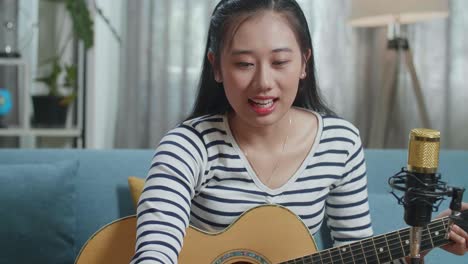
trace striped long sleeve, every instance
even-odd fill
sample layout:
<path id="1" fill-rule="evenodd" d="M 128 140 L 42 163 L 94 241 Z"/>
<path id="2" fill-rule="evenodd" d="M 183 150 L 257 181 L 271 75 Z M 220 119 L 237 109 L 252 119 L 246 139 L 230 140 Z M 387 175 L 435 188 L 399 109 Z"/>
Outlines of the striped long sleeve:
<path id="1" fill-rule="evenodd" d="M 163 138 L 156 150 L 137 209 L 137 227 L 136 252 L 131 264 L 158 263 L 177 263 L 177 258 L 182 246 L 186 230 L 189 224 L 191 201 L 195 194 L 195 189 L 200 183 L 200 177 L 203 165 L 206 159 L 206 153 L 204 144 L 200 134 L 189 125 L 183 124 L 170 132 Z"/>
<path id="2" fill-rule="evenodd" d="M 328 220 L 328 224 L 335 245 L 347 243 L 371 236 L 372 232 L 368 201 L 366 168 L 363 150 L 360 138 L 357 133 L 353 131 L 350 142 L 353 146 L 344 165 L 343 173 L 339 182 L 332 186 L 326 204 L 326 209 Z"/>

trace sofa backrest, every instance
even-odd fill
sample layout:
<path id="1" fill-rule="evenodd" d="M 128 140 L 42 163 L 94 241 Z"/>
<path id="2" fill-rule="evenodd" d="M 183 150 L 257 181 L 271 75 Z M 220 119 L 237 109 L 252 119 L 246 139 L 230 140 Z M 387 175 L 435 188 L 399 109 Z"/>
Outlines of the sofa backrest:
<path id="1" fill-rule="evenodd" d="M 135 213 L 128 188 L 127 180 L 128 176 L 136 176 L 145 177 L 151 161 L 154 151 L 152 150 L 77 150 L 40 149 L 36 150 L 0 150 L 0 164 L 39 163 L 47 163 L 65 160 L 79 160 L 79 166 L 76 179 L 76 223 L 76 241 L 75 252 L 78 253 L 82 246 L 94 232 L 104 225 L 121 217 L 133 214 Z"/>
<path id="2" fill-rule="evenodd" d="M 2 149 L 0 153 L 0 164 L 41 163 L 46 163 L 64 160 L 79 160 L 79 166 L 76 185 L 77 194 L 76 211 L 77 222 L 76 235 L 76 244 L 75 248 L 77 255 L 82 246 L 93 233 L 106 224 L 124 216 L 135 214 L 127 184 L 127 177 L 132 176 L 145 177 L 155 150 L 60 150 L 56 149 L 22 150 Z M 387 183 L 389 177 L 393 175 L 406 165 L 407 150 L 366 150 L 366 161 L 368 172 L 369 199 L 375 234 L 386 233 L 406 226 L 403 220 L 403 208 L 389 192 L 390 188 Z M 442 175 L 443 180 L 454 186 L 468 187 L 468 151 L 441 151 L 439 171 Z M 326 246 L 330 245 L 329 236 L 317 234 L 316 238 L 319 245 Z M 449 256 L 442 254 L 437 254 L 441 261 Z M 322 233 L 326 234 L 327 230 L 324 224 Z M 441 207 L 447 208 L 448 200 Z M 468 200 L 466 195 L 464 201 Z"/>

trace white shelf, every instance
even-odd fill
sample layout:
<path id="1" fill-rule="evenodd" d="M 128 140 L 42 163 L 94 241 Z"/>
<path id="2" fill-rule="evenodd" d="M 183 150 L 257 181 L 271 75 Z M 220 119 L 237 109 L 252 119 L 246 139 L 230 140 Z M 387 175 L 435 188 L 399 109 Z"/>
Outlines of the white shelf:
<path id="1" fill-rule="evenodd" d="M 10 127 L 6 128 L 0 128 L 0 141 L 4 137 L 17 137 L 19 148 L 35 148 L 39 146 L 36 141 L 41 137 L 41 141 L 61 142 L 70 143 L 70 139 L 76 140 L 73 144 L 78 148 L 83 147 L 83 142 L 84 128 L 83 124 L 84 104 L 84 61 L 85 53 L 84 49 L 80 49 L 77 56 L 79 69 L 78 76 L 77 99 L 71 106 L 68 112 L 66 121 L 64 127 L 50 128 L 35 128 L 31 122 L 33 114 L 33 104 L 31 96 L 36 91 L 32 89 L 37 76 L 39 45 L 39 27 L 34 25 L 39 25 L 39 1 L 35 0 L 18 0 L 19 10 L 27 11 L 29 17 L 19 17 L 18 30 L 20 36 L 31 34 L 30 40 L 25 44 L 21 50 L 21 57 L 0 57 L 0 66 L 17 68 L 17 77 L 16 86 L 12 88 L 16 93 L 14 106 L 17 112 L 17 118 L 13 120 Z M 70 58 L 74 59 L 72 50 L 70 52 Z"/>
<path id="2" fill-rule="evenodd" d="M 22 58 L 7 58 L 1 57 L 0 60 L 0 65 L 12 65 L 10 66 L 25 65 L 27 62 Z"/>
<path id="3" fill-rule="evenodd" d="M 50 137 L 80 137 L 81 133 L 80 129 L 76 128 L 32 128 L 28 129 L 18 128 L 0 128 L 0 136 L 27 136 Z"/>

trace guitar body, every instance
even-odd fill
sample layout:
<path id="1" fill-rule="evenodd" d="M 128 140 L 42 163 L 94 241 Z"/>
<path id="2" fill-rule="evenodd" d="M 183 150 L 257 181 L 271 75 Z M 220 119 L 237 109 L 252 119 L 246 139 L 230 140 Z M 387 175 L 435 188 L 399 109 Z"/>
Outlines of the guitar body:
<path id="1" fill-rule="evenodd" d="M 314 241 L 308 229 L 296 215 L 284 207 L 272 205 L 268 205 L 255 208 L 246 212 L 228 228 L 220 233 L 208 233 L 192 227 L 188 228 L 183 247 L 179 257 L 179 263 L 184 264 L 203 263 L 230 264 L 263 264 L 278 263 L 311 254 L 317 251 Z M 80 264 L 109 263 L 116 264 L 128 264 L 134 254 L 136 231 L 136 217 L 132 216 L 118 220 L 106 226 L 97 232 L 84 246 L 75 263 Z"/>
<path id="2" fill-rule="evenodd" d="M 317 250 L 312 237 L 308 229 L 298 217 L 290 211 L 285 208 L 277 206 L 261 206 L 247 212 L 222 233 L 216 234 L 209 234 L 193 228 L 190 229 L 184 241 L 184 246 L 180 255 L 179 262 L 183 264 L 196 263 L 215 263 L 232 264 L 240 262 L 243 263 L 277 263 L 313 253 Z"/>
<path id="3" fill-rule="evenodd" d="M 185 264 L 236 264 L 337 263 L 359 263 L 376 264 L 389 262 L 409 255 L 410 251 L 410 229 L 407 228 L 318 252 L 314 241 L 308 229 L 296 215 L 284 207 L 273 205 L 267 205 L 254 208 L 246 212 L 236 221 L 221 233 L 208 233 L 192 227 L 188 228 L 178 263 Z M 107 225 L 94 234 L 83 247 L 74 264 L 128 264 L 134 255 L 137 223 L 135 215 L 117 220 Z M 455 215 L 435 220 L 425 227 L 422 233 L 421 244 L 421 252 L 450 243 L 446 236 L 452 221 L 468 233 L 468 210 Z"/>

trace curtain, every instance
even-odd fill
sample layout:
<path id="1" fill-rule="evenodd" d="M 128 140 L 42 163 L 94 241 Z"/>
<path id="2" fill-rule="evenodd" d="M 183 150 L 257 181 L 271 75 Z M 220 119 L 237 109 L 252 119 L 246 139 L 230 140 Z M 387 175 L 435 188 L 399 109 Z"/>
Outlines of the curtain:
<path id="1" fill-rule="evenodd" d="M 139 1 L 128 1 L 126 29 L 123 52 L 124 62 L 118 110 L 115 146 L 127 148 L 154 148 L 165 133 L 180 122 L 191 110 L 196 92 L 205 44 L 209 18 L 217 0 L 196 1 L 184 0 L 143 0 Z M 365 147 L 406 148 L 410 129 L 422 126 L 410 77 L 403 67 L 398 70 L 396 104 L 389 116 L 388 137 L 382 144 L 371 144 L 370 132 L 374 124 L 373 116 L 379 106 L 377 99 L 381 94 L 387 36 L 387 28 L 355 29 L 347 23 L 351 8 L 350 0 L 299 0 L 308 20 L 313 42 L 319 86 L 327 102 L 339 115 L 355 124 L 360 130 Z M 468 10 L 468 2 L 461 0 L 451 0 L 450 5 L 450 17 L 409 25 L 404 28 L 413 52 L 415 67 L 420 81 L 432 128 L 441 130 L 441 140 L 443 148 L 468 149 L 468 119 L 464 114 L 468 109 L 468 93 L 464 78 L 468 73 L 468 40 L 464 32 L 468 25 L 468 17 L 464 16 Z"/>

